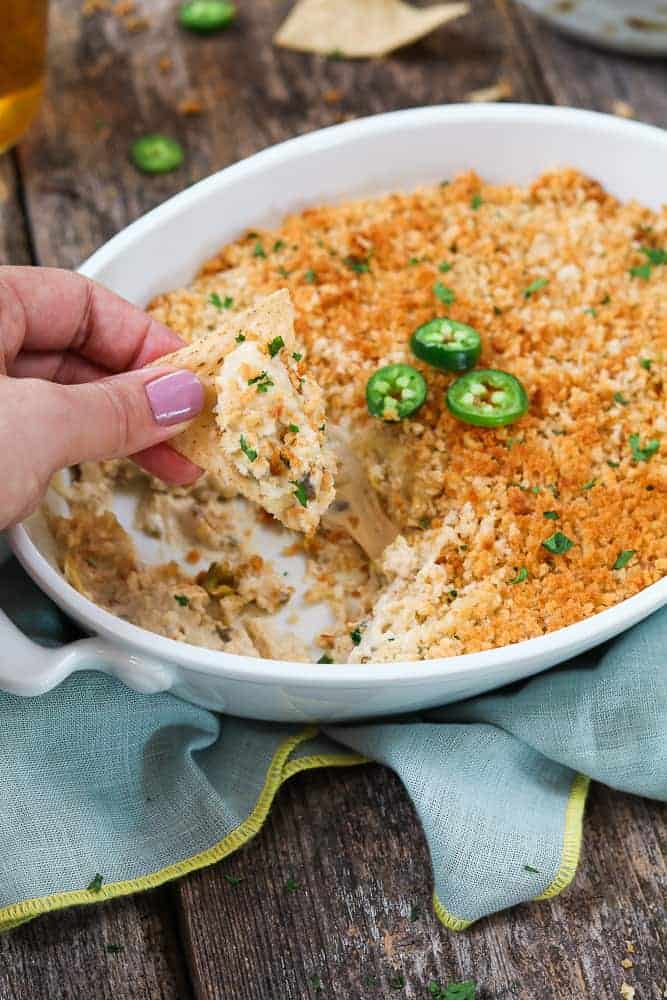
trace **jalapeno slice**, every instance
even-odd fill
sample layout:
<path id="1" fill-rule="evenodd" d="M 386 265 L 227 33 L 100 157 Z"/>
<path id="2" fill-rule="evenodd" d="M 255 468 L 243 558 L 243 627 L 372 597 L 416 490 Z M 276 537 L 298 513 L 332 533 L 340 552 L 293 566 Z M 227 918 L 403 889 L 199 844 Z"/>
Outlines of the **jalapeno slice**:
<path id="1" fill-rule="evenodd" d="M 182 26 L 189 30 L 204 33 L 211 33 L 224 29 L 234 20 L 236 13 L 234 4 L 225 0 L 189 0 L 180 6 L 179 21 Z"/>
<path id="2" fill-rule="evenodd" d="M 479 333 L 473 328 L 466 324 L 446 318 L 436 318 L 414 330 L 410 340 L 410 345 L 415 356 L 435 367 L 447 371 L 465 371 L 473 367 L 478 361 L 481 351 L 481 339 Z"/>
<path id="3" fill-rule="evenodd" d="M 410 365 L 395 363 L 380 369 L 371 376 L 366 387 L 366 396 L 369 413 L 388 421 L 399 421 L 413 414 L 425 403 L 427 388 L 423 375 Z"/>
<path id="4" fill-rule="evenodd" d="M 182 148 L 178 142 L 167 136 L 155 134 L 145 136 L 135 141 L 131 146 L 130 155 L 133 164 L 140 170 L 147 173 L 157 174 L 169 172 L 177 168 L 182 164 L 184 157 Z"/>
<path id="5" fill-rule="evenodd" d="M 511 374 L 500 370 L 490 369 L 478 369 L 461 376 L 450 385 L 446 395 L 447 406 L 455 417 L 463 422 L 484 427 L 496 427 L 512 423 L 518 420 L 528 409 L 528 399 L 525 389 L 519 380 Z"/>

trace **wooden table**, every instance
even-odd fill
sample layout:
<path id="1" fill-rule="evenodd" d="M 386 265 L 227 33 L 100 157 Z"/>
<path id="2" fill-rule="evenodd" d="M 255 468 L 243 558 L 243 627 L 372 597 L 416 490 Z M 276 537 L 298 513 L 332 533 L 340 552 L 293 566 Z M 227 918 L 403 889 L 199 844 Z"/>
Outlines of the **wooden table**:
<path id="1" fill-rule="evenodd" d="M 152 892 L 105 905 L 54 914 L 0 938 L 0 1000 L 131 1000 L 189 1000 L 328 997 L 427 997 L 427 982 L 475 978 L 481 998 L 617 998 L 623 980 L 637 987 L 637 1000 L 667 997 L 666 865 L 667 815 L 663 806 L 594 787 L 587 814 L 583 857 L 575 883 L 561 898 L 500 914 L 457 936 L 442 928 L 430 911 L 431 881 L 429 857 L 414 813 L 395 776 L 378 766 L 310 774 L 295 779 L 280 794 L 264 830 L 247 848 L 219 865 Z M 44 114 L 17 152 L 0 159 L 0 260 L 73 267 L 120 228 L 192 181 L 284 138 L 356 116 L 409 106 L 460 101 L 472 90 L 506 78 L 516 100 L 612 110 L 624 101 L 643 120 L 667 126 L 667 68 L 664 63 L 608 55 L 559 37 L 507 0 L 473 0 L 473 14 L 396 56 L 376 62 L 336 61 L 275 50 L 270 38 L 290 6 L 287 0 L 245 0 L 237 26 L 215 40 L 188 36 L 174 28 L 175 0 L 143 0 L 125 17 L 102 10 L 82 16 L 82 0 L 53 0 L 50 82 Z M 185 167 L 162 178 L 142 178 L 126 161 L 130 139 L 158 129 L 180 137 L 188 153 Z M 628 940 L 634 943 L 633 969 L 621 968 Z M 287 878 L 296 877 L 303 889 L 285 893 Z M 224 877 L 243 876 L 234 887 Z"/>

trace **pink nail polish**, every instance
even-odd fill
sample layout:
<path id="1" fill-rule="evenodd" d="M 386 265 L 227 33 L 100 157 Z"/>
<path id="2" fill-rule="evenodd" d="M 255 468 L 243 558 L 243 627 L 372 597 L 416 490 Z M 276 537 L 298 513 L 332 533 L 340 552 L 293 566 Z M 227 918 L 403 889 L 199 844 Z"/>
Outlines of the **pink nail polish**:
<path id="1" fill-rule="evenodd" d="M 204 403 L 204 390 L 200 381 L 191 372 L 183 370 L 164 375 L 146 384 L 145 390 L 155 422 L 162 426 L 170 426 L 190 419 L 200 412 Z"/>

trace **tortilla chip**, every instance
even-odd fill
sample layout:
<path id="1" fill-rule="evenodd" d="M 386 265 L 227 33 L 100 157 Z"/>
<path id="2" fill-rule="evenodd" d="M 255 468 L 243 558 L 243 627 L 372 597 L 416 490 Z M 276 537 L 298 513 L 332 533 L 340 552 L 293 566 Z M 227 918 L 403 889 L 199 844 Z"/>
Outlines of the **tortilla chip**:
<path id="1" fill-rule="evenodd" d="M 221 478 L 226 479 L 226 470 L 222 470 L 218 425 L 214 408 L 217 402 L 216 378 L 224 359 L 243 341 L 257 341 L 265 345 L 279 335 L 290 352 L 295 348 L 293 327 L 294 313 L 289 292 L 285 288 L 270 295 L 248 310 L 224 317 L 217 328 L 198 337 L 185 347 L 158 360 L 163 363 L 195 372 L 204 386 L 206 402 L 202 411 L 184 431 L 170 440 L 170 444 L 180 453 L 205 470 L 219 474 Z"/>
<path id="2" fill-rule="evenodd" d="M 446 23 L 467 13 L 469 9 L 468 3 L 444 3 L 425 8 L 415 8 L 399 0 L 299 0 L 273 39 L 277 45 L 296 50 L 356 58 L 380 56 L 418 40 Z"/>

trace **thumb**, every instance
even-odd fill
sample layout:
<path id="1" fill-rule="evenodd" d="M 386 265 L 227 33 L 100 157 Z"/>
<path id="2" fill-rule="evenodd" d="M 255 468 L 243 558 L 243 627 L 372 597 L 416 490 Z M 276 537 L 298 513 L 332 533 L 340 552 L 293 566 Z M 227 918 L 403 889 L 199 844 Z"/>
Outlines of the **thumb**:
<path id="1" fill-rule="evenodd" d="M 173 436 L 180 430 L 182 424 L 196 416 L 204 406 L 204 389 L 198 378 L 187 370 L 175 371 L 163 368 L 148 368 L 79 385 L 52 386 L 55 426 L 59 428 L 50 462 L 57 468 L 83 461 L 125 457 L 144 450 Z"/>

